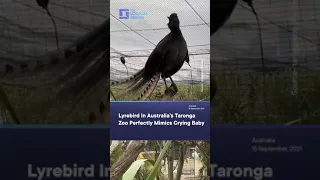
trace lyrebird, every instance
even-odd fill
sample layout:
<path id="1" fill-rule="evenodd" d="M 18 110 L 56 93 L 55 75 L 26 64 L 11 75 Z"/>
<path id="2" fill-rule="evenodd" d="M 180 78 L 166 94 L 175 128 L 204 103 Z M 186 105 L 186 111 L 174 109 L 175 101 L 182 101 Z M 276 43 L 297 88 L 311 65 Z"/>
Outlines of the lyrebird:
<path id="1" fill-rule="evenodd" d="M 109 34 L 110 28 L 110 19 L 107 19 L 100 25 L 77 40 L 71 45 L 62 49 L 47 53 L 38 57 L 34 57 L 23 62 L 8 58 L 4 61 L 0 61 L 0 85 L 10 89 L 22 88 L 29 92 L 36 95 L 45 89 L 46 94 L 41 94 L 41 102 L 49 103 L 46 108 L 37 106 L 28 109 L 28 114 L 24 116 L 24 122 L 20 123 L 30 122 L 34 119 L 34 115 L 38 113 L 37 109 L 45 109 L 47 116 L 46 123 L 74 123 L 75 121 L 85 123 L 106 123 L 109 117 L 108 112 L 109 99 L 105 98 L 100 101 L 95 102 L 95 98 L 100 100 L 100 97 L 92 97 L 90 90 L 95 88 L 95 92 L 107 89 L 105 93 L 109 94 L 108 90 L 109 68 L 110 63 L 109 58 L 109 46 L 110 38 Z M 88 122 L 87 117 L 83 120 L 70 115 L 74 110 L 80 101 L 89 94 L 91 101 L 97 105 L 93 107 L 89 107 L 86 101 L 86 108 L 89 112 L 78 111 L 75 114 L 80 112 L 87 113 L 90 121 Z M 47 2 L 38 0 L 40 6 L 47 7 Z M 104 86 L 106 81 L 108 86 Z M 1 69 L 5 70 L 2 74 Z"/>
<path id="2" fill-rule="evenodd" d="M 181 68 L 185 61 L 189 64 L 189 60 L 187 44 L 182 34 L 180 27 L 180 22 L 176 13 L 172 13 L 168 18 L 169 19 L 168 28 L 170 29 L 170 33 L 165 36 L 157 45 L 150 55 L 143 69 L 139 71 L 131 77 L 125 80 L 112 82 L 111 85 L 117 85 L 125 83 L 130 83 L 128 91 L 130 93 L 134 93 L 144 86 L 145 86 L 143 93 L 138 98 L 138 100 L 143 100 L 147 99 L 155 88 L 161 76 L 164 81 L 166 87 L 165 94 L 175 95 L 177 93 L 178 89 L 176 85 L 173 81 L 171 76 L 178 72 Z M 168 78 L 171 80 L 171 85 L 169 88 L 165 79 Z"/>
<path id="3" fill-rule="evenodd" d="M 238 0 L 231 0 L 227 1 L 219 0 L 214 0 L 210 2 L 210 15 L 211 19 L 210 34 L 212 36 L 223 26 L 230 17 L 236 6 L 238 2 Z M 217 83 L 214 78 L 213 75 L 212 70 L 209 71 L 211 71 L 210 84 L 210 99 L 211 101 L 214 97 L 216 93 L 217 89 Z M 252 0 L 242 0 L 246 3 L 252 8 L 254 13 Z M 210 62 L 212 68 L 213 61 Z"/>

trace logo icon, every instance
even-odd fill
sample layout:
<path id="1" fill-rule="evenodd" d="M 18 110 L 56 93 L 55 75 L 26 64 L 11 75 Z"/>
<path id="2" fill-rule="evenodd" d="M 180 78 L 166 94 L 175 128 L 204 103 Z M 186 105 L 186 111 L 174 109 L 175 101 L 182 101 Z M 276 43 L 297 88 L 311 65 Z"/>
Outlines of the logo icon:
<path id="1" fill-rule="evenodd" d="M 149 14 L 146 12 L 139 12 L 134 9 L 119 9 L 119 19 L 143 19 Z"/>
<path id="2" fill-rule="evenodd" d="M 119 9 L 119 19 L 129 19 L 129 9 Z"/>

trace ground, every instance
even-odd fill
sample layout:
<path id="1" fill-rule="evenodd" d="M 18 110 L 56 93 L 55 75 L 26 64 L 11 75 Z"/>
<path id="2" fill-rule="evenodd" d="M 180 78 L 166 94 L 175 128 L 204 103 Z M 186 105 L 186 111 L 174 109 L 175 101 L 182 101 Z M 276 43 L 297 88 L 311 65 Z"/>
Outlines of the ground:
<path id="1" fill-rule="evenodd" d="M 210 85 L 208 84 L 204 84 L 203 87 L 203 92 L 201 92 L 201 84 L 178 84 L 177 82 L 178 89 L 178 93 L 175 95 L 173 100 L 177 100 L 182 101 L 180 100 L 187 101 L 187 100 L 194 101 L 198 101 L 200 100 L 205 101 L 205 100 L 209 101 L 210 97 Z M 127 99 L 121 98 L 124 93 L 125 92 L 123 86 L 122 88 L 118 87 L 119 88 L 111 88 L 111 89 L 115 96 L 117 100 L 130 100 L 135 99 L 138 97 L 136 95 L 132 96 L 128 96 L 124 97 Z M 154 91 L 149 99 L 154 101 L 161 100 L 163 97 L 165 86 L 163 85 L 164 86 L 157 87 Z"/>
<path id="2" fill-rule="evenodd" d="M 89 116 L 92 111 L 96 113 L 99 111 L 99 105 L 103 97 L 107 97 L 108 93 L 107 88 L 103 88 L 99 86 L 97 86 L 92 89 L 79 101 L 78 101 L 70 95 L 70 97 L 59 101 L 55 98 L 55 94 L 50 92 L 50 90 L 36 90 L 38 91 L 32 89 L 28 90 L 23 88 L 17 88 L 5 86 L 4 88 L 9 98 L 15 109 L 22 124 L 89 124 Z M 67 118 L 63 118 L 74 108 L 75 108 L 73 112 L 70 113 Z M 0 106 L 0 112 L 5 108 Z"/>
<path id="3" fill-rule="evenodd" d="M 320 73 L 307 71 L 301 72 L 298 73 L 298 95 L 291 95 L 292 83 L 292 72 L 280 72 L 268 73 L 265 77 L 265 87 L 263 84 L 263 77 L 261 72 L 243 73 L 238 73 L 234 72 L 215 73 L 215 77 L 218 85 L 218 91 L 211 105 L 211 122 L 215 124 L 283 124 L 291 122 L 298 119 L 299 120 L 297 124 L 320 124 Z"/>

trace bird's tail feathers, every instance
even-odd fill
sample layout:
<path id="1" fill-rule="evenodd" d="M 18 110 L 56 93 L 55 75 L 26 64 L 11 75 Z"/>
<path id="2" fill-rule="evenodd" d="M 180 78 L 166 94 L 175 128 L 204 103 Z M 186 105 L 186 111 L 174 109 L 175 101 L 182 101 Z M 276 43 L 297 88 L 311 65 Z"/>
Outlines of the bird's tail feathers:
<path id="1" fill-rule="evenodd" d="M 150 79 L 148 84 L 144 89 L 143 93 L 141 93 L 139 97 L 138 96 L 137 100 L 142 101 L 146 100 L 149 97 L 156 87 L 160 78 L 160 73 L 155 74 L 151 79 Z"/>
<path id="2" fill-rule="evenodd" d="M 121 81 L 117 81 L 110 84 L 113 85 L 125 84 L 124 90 L 126 91 L 123 92 L 126 94 L 120 95 L 125 97 L 129 95 L 129 97 L 127 98 L 134 99 L 140 101 L 146 100 L 149 97 L 156 87 L 158 82 L 160 78 L 160 73 L 156 73 L 155 75 L 151 76 L 146 76 L 145 73 L 144 69 L 142 69 L 130 78 Z"/>
<path id="3" fill-rule="evenodd" d="M 128 85 L 129 89 L 128 91 L 132 94 L 136 93 L 139 90 L 145 85 L 149 82 L 150 82 L 151 78 L 152 77 L 147 77 L 143 76 L 141 77 L 135 81 L 133 81 L 129 86 Z"/>
<path id="4" fill-rule="evenodd" d="M 111 86 L 116 86 L 121 85 L 126 83 L 130 83 L 134 84 L 143 78 L 144 76 L 145 69 L 144 68 L 142 69 L 135 74 L 130 77 L 123 80 L 115 81 L 111 81 Z"/>

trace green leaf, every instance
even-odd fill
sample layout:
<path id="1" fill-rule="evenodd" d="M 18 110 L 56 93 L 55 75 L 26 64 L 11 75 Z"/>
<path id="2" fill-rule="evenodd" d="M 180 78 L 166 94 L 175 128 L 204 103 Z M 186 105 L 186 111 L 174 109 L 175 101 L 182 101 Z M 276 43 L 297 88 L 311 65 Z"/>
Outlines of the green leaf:
<path id="1" fill-rule="evenodd" d="M 111 89 L 110 88 L 110 93 L 114 100 L 115 102 L 116 100 L 116 99 Z"/>
<path id="2" fill-rule="evenodd" d="M 135 161 L 134 161 L 129 168 L 124 174 L 122 177 L 122 180 L 133 180 L 141 166 L 145 165 L 145 163 L 146 161 L 150 163 L 150 164 L 154 164 L 154 161 L 151 161 L 147 159 L 140 159 Z"/>
<path id="3" fill-rule="evenodd" d="M 148 180 L 153 180 L 155 179 L 160 167 L 161 163 L 161 161 L 164 157 L 169 148 L 172 143 L 172 140 L 168 141 L 167 141 L 163 149 L 160 153 L 160 154 L 157 159 L 154 166 L 153 167 L 153 168 L 147 179 Z"/>
<path id="4" fill-rule="evenodd" d="M 150 159 L 146 159 L 148 160 L 146 162 L 150 163 L 153 167 L 155 165 L 155 161 Z"/>

